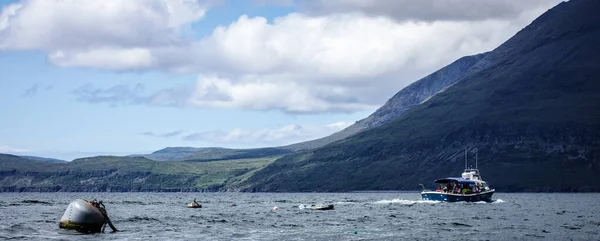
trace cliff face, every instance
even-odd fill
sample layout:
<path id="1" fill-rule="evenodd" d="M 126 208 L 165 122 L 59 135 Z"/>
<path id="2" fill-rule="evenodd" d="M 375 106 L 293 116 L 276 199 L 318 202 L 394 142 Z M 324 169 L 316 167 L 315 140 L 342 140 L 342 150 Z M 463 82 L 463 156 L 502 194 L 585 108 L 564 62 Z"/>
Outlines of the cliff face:
<path id="1" fill-rule="evenodd" d="M 254 175 L 241 188 L 250 191 L 335 191 L 391 189 L 417 189 L 417 183 L 430 183 L 436 178 L 459 175 L 463 166 L 463 148 L 478 150 L 480 159 L 479 166 L 484 178 L 500 191 L 600 191 L 600 85 L 600 15 L 596 13 L 600 6 L 600 0 L 572 0 L 562 3 L 548 11 L 502 45 L 485 55 L 465 72 L 448 88 L 383 125 L 364 131 L 324 147 L 284 157 Z"/>

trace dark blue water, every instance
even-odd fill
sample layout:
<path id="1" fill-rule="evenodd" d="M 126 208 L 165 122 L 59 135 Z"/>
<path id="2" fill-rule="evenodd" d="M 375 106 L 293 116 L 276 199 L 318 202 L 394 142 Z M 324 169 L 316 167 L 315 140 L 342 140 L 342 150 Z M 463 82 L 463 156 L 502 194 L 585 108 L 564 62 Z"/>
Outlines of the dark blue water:
<path id="1" fill-rule="evenodd" d="M 0 193 L 0 239 L 27 240 L 55 239 L 60 240 L 442 240 L 600 240 L 600 194 L 494 194 L 495 203 L 441 203 L 421 201 L 419 193 L 199 193 Z M 79 235 L 58 229 L 58 221 L 69 203 L 76 198 L 93 199 L 103 199 L 112 222 L 123 232 L 86 235 Z M 302 204 L 335 204 L 335 211 L 317 211 L 299 208 Z M 203 205 L 203 209 L 189 209 L 184 206 L 196 197 Z M 272 211 L 276 205 L 280 210 Z M 43 202 L 32 202 L 27 200 L 37 200 Z"/>

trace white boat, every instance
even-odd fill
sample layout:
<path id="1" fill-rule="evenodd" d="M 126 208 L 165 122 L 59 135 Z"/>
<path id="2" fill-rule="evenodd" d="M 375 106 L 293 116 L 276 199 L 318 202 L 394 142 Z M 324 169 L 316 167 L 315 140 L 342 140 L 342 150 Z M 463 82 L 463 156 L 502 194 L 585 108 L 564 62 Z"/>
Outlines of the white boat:
<path id="1" fill-rule="evenodd" d="M 467 153 L 465 148 L 465 169 L 460 177 L 451 177 L 439 179 L 434 182 L 437 186 L 437 190 L 424 190 L 421 192 L 422 200 L 448 202 L 477 202 L 481 201 L 488 202 L 492 202 L 492 196 L 496 190 L 489 188 L 488 183 L 483 180 L 477 167 L 477 154 L 476 157 L 476 168 L 467 168 Z"/>
<path id="2" fill-rule="evenodd" d="M 332 210 L 334 209 L 334 205 L 332 204 L 328 204 L 330 205 L 312 205 L 310 208 L 310 209 L 315 210 Z"/>

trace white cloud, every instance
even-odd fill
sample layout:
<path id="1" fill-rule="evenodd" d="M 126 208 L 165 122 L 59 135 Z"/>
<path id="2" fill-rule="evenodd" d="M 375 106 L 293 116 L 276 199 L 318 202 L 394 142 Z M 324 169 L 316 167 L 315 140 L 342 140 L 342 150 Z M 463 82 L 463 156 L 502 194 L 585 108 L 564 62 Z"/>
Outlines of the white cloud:
<path id="1" fill-rule="evenodd" d="M 96 67 L 108 69 L 122 70 L 133 69 L 139 69 L 151 67 L 155 61 L 148 49 L 142 48 L 127 48 L 123 49 L 113 48 L 98 48 L 85 51 L 72 51 L 74 52 L 57 51 L 51 52 L 48 56 L 51 62 L 63 67 L 79 66 L 86 67 Z"/>
<path id="2" fill-rule="evenodd" d="M 505 0 L 481 1 L 483 0 L 371 0 L 299 0 L 296 5 L 305 12 L 312 14 L 326 14 L 338 13 L 359 12 L 375 16 L 387 16 L 400 21 L 412 20 L 425 21 L 454 20 L 465 20 L 469 21 L 476 20 L 499 19 L 514 19 L 524 12 L 536 8 L 542 8 L 546 9 L 557 4 L 562 0 L 527 0 L 523 1 Z"/>
<path id="3" fill-rule="evenodd" d="M 463 56 L 491 50 L 522 28 L 546 8 L 533 4 L 514 4 L 504 1 L 497 3 L 517 6 L 516 16 L 475 21 L 457 20 L 440 16 L 432 21 L 399 21 L 389 14 L 368 11 L 373 7 L 393 10 L 404 6 L 391 1 L 363 2 L 344 2 L 352 9 L 321 15 L 295 13 L 280 17 L 271 22 L 262 17 L 241 16 L 229 25 L 217 27 L 212 33 L 199 40 L 191 39 L 184 33 L 187 25 L 202 18 L 210 2 L 142 0 L 138 1 L 103 0 L 74 1 L 44 0 L 32 0 L 4 7 L 0 16 L 0 49 L 32 49 L 46 51 L 51 62 L 63 67 L 82 66 L 116 70 L 153 69 L 200 74 L 196 83 L 160 90 L 145 96 L 135 93 L 126 98 L 96 98 L 96 102 L 125 102 L 131 104 L 174 105 L 261 110 L 279 110 L 292 113 L 349 112 L 374 109 L 406 85 Z M 455 8 L 467 8 L 473 12 L 468 0 L 456 1 Z M 409 4 L 423 8 L 434 3 L 414 1 Z M 113 90 L 108 91 L 86 93 L 120 94 Z M 541 4 L 551 0 L 535 0 Z"/>
<path id="4" fill-rule="evenodd" d="M 250 18 L 243 16 L 227 27 L 220 27 L 196 45 L 197 56 L 211 56 L 211 58 L 199 58 L 184 68 L 212 74 L 200 74 L 194 94 L 187 103 L 195 106 L 232 107 L 263 110 L 272 109 L 303 113 L 338 111 L 349 112 L 374 109 L 403 87 L 421 77 L 460 57 L 493 49 L 524 25 L 502 20 L 491 20 L 475 22 L 464 22 L 442 21 L 429 23 L 421 22 L 409 22 L 399 23 L 384 17 L 368 17 L 358 14 L 348 14 L 314 17 L 298 14 L 291 14 L 269 23 L 263 18 Z M 226 98 L 213 98 L 219 96 Z"/>
<path id="5" fill-rule="evenodd" d="M 25 149 L 12 147 L 4 145 L 0 145 L 0 153 L 23 153 L 30 152 L 30 151 Z"/>
<path id="6" fill-rule="evenodd" d="M 332 128 L 337 128 L 341 130 L 353 124 L 352 122 L 335 122 L 337 123 L 332 123 L 325 126 Z"/>
<path id="7" fill-rule="evenodd" d="M 193 92 L 191 92 L 187 100 L 187 105 L 198 106 L 221 107 L 231 108 L 235 107 L 240 108 L 256 110 L 263 110 L 278 109 L 286 112 L 295 113 L 305 113 L 331 111 L 331 110 L 351 112 L 356 110 L 373 109 L 377 106 L 362 103 L 356 100 L 349 100 L 343 96 L 350 95 L 349 90 L 342 87 L 323 87 L 316 84 L 311 86 L 307 84 L 303 86 L 299 83 L 271 77 L 272 76 L 241 76 L 235 80 L 225 79 L 212 76 L 200 76 Z M 336 96 L 340 100 L 335 100 Z"/>
<path id="8" fill-rule="evenodd" d="M 146 48 L 150 47 L 179 44 L 185 40 L 181 32 L 185 26 L 202 18 L 205 14 L 208 3 L 189 0 L 172 0 L 168 1 L 150 0 L 125 1 L 119 0 L 88 0 L 84 1 L 64 0 L 31 0 L 20 3 L 12 4 L 5 7 L 0 16 L 0 49 L 29 49 L 42 50 L 48 52 L 53 63 L 63 66 L 84 66 L 114 69 L 132 69 L 149 67 L 153 61 L 149 52 Z"/>
<path id="9" fill-rule="evenodd" d="M 303 125 L 291 124 L 275 128 L 251 129 L 243 129 L 239 128 L 224 132 L 220 130 L 216 130 L 189 134 L 183 137 L 184 140 L 197 142 L 198 141 L 209 143 L 209 145 L 224 145 L 228 146 L 241 144 L 258 146 L 271 145 L 284 145 L 319 138 L 336 132 L 348 126 L 346 122 L 340 122 L 322 126 L 310 125 Z"/>

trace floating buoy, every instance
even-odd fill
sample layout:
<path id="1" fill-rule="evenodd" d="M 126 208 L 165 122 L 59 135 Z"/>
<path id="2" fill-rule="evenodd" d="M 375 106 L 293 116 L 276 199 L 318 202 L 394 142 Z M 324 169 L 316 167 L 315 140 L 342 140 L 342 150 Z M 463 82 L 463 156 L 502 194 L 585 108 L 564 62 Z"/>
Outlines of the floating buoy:
<path id="1" fill-rule="evenodd" d="M 279 210 L 279 209 L 276 205 L 274 208 L 273 206 L 273 211 L 275 211 Z"/>
<path id="2" fill-rule="evenodd" d="M 190 208 L 202 208 L 202 205 L 197 202 L 195 198 L 193 202 L 188 204 L 187 207 Z"/>
<path id="3" fill-rule="evenodd" d="M 77 199 L 70 203 L 59 222 L 59 228 L 71 230 L 74 230 L 85 233 L 93 233 L 104 232 L 104 228 L 107 223 L 114 232 L 118 231 L 111 222 L 106 212 L 104 204 L 100 201 L 98 202 L 94 200 L 90 202 L 82 199 Z"/>
<path id="4" fill-rule="evenodd" d="M 68 229 L 86 233 L 96 233 L 101 232 L 103 226 L 106 222 L 104 215 L 100 211 L 99 209 L 94 206 L 89 202 L 82 199 L 77 199 L 70 203 L 62 217 L 59 222 L 59 227 L 63 229 Z"/>

